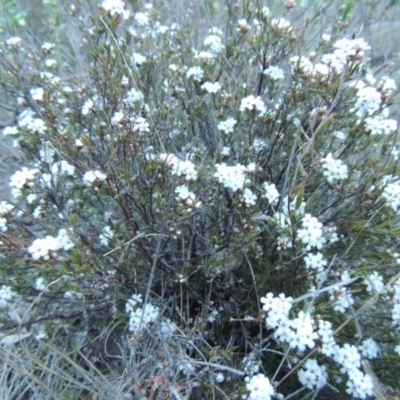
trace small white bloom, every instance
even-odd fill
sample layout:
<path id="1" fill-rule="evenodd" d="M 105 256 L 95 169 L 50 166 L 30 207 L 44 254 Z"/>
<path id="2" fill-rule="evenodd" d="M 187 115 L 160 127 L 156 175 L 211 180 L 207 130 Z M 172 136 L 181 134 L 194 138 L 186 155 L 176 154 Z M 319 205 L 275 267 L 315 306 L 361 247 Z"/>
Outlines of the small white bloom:
<path id="1" fill-rule="evenodd" d="M 93 171 L 88 171 L 84 174 L 83 179 L 84 184 L 89 187 L 93 186 L 92 185 L 98 181 L 101 182 L 105 180 L 107 176 L 103 173 L 101 171 L 95 170 L 96 171 L 91 170 Z"/>
<path id="2" fill-rule="evenodd" d="M 255 97 L 254 95 L 251 95 L 241 100 L 240 111 L 244 112 L 247 111 L 257 111 L 259 112 L 259 116 L 261 116 L 265 115 L 266 111 L 266 107 L 263 101 L 260 96 Z"/>
<path id="3" fill-rule="evenodd" d="M 223 121 L 221 121 L 218 125 L 218 130 L 220 130 L 227 134 L 229 133 L 233 133 L 234 132 L 234 128 L 237 122 L 234 118 L 230 117 L 227 120 Z"/>
<path id="4" fill-rule="evenodd" d="M 201 89 L 207 92 L 207 93 L 214 94 L 218 93 L 221 89 L 221 85 L 217 82 L 213 83 L 208 81 L 209 82 L 205 82 L 201 87 Z"/>
<path id="5" fill-rule="evenodd" d="M 269 67 L 263 71 L 263 74 L 267 76 L 272 80 L 280 80 L 284 79 L 284 73 L 282 69 L 276 66 L 271 66 Z"/>

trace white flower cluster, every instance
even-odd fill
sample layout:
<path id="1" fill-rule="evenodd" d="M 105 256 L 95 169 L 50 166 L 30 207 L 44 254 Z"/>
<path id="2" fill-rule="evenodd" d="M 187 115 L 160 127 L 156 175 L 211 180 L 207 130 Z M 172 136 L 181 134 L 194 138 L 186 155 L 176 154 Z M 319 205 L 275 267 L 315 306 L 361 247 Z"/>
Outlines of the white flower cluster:
<path id="1" fill-rule="evenodd" d="M 255 97 L 254 95 L 249 95 L 251 96 L 246 97 L 241 100 L 240 110 L 241 112 L 252 111 L 257 111 L 259 112 L 259 116 L 261 117 L 265 115 L 267 110 L 265 104 L 261 98 L 260 96 Z"/>
<path id="2" fill-rule="evenodd" d="M 44 173 L 40 175 L 40 183 L 50 186 L 54 183 L 56 183 L 58 179 L 62 176 L 73 176 L 75 172 L 76 168 L 63 159 L 52 164 L 50 168 L 50 173 Z"/>
<path id="3" fill-rule="evenodd" d="M 112 117 L 110 123 L 111 121 L 111 125 L 119 126 L 123 124 L 122 123 L 124 118 L 124 113 L 120 111 L 116 111 Z"/>
<path id="4" fill-rule="evenodd" d="M 42 119 L 38 118 L 35 117 L 35 113 L 31 110 L 27 109 L 20 114 L 18 118 L 18 126 L 22 129 L 26 130 L 32 133 L 36 133 L 41 134 L 45 133 L 47 130 L 45 123 Z"/>
<path id="5" fill-rule="evenodd" d="M 356 347 L 346 343 L 342 347 L 336 344 L 331 323 L 320 319 L 317 324 L 309 313 L 299 312 L 297 318 L 289 319 L 289 313 L 292 307 L 293 299 L 282 294 L 275 298 L 272 292 L 261 298 L 262 307 L 266 314 L 266 323 L 267 327 L 274 330 L 274 336 L 278 341 L 288 343 L 290 348 L 297 350 L 302 354 L 307 348 L 314 349 L 317 341 L 322 342 L 321 353 L 331 358 L 341 366 L 341 372 L 348 375 L 347 392 L 355 397 L 364 399 L 372 394 L 373 390 L 372 379 L 361 372 L 361 356 Z M 328 376 L 326 367 L 318 365 L 317 360 L 309 359 L 298 372 L 298 380 L 306 387 L 312 390 L 322 388 L 327 382 Z M 379 347 L 373 339 L 365 339 L 359 347 L 361 354 L 367 358 L 376 358 L 380 352 Z"/>
<path id="6" fill-rule="evenodd" d="M 109 226 L 105 226 L 102 230 L 102 232 L 99 236 L 99 238 L 101 245 L 106 247 L 107 246 L 109 245 L 109 241 L 113 238 L 115 233 L 114 232 Z"/>
<path id="7" fill-rule="evenodd" d="M 197 171 L 194 164 L 189 160 L 181 161 L 176 155 L 163 153 L 157 156 L 170 167 L 171 167 L 171 171 L 172 175 L 183 176 L 189 181 L 197 179 Z"/>
<path id="8" fill-rule="evenodd" d="M 93 187 L 95 190 L 99 186 L 101 182 L 105 181 L 105 180 L 107 176 L 103 172 L 96 170 L 92 170 L 86 172 L 83 177 L 83 183 L 88 187 Z"/>
<path id="9" fill-rule="evenodd" d="M 203 84 L 202 83 L 201 89 L 210 94 L 215 94 L 221 91 L 221 85 L 217 82 L 213 83 L 208 81 Z"/>
<path id="10" fill-rule="evenodd" d="M 390 176 L 385 176 L 381 185 L 384 189 L 380 197 L 387 203 L 389 207 L 391 207 L 394 212 L 398 213 L 400 206 L 400 182 L 396 180 Z"/>
<path id="11" fill-rule="evenodd" d="M 278 32 L 284 33 L 285 32 L 290 32 L 294 29 L 293 28 L 290 22 L 285 19 L 286 18 L 281 17 L 281 18 L 272 19 L 271 22 L 271 26 L 273 31 Z"/>
<path id="12" fill-rule="evenodd" d="M 143 93 L 133 88 L 126 93 L 126 94 L 125 98 L 122 100 L 124 104 L 131 107 L 136 104 L 142 104 L 144 99 Z"/>
<path id="13" fill-rule="evenodd" d="M 335 160 L 330 152 L 325 158 L 321 159 L 322 165 L 324 170 L 323 175 L 326 176 L 328 182 L 332 184 L 338 181 L 343 180 L 348 178 L 348 169 L 346 165 L 340 160 Z"/>
<path id="14" fill-rule="evenodd" d="M 297 231 L 297 239 L 301 241 L 306 247 L 306 250 L 309 251 L 313 248 L 322 249 L 327 242 L 326 238 L 324 237 L 323 224 L 315 217 L 311 216 L 311 214 L 305 214 L 302 220 L 302 228 Z"/>
<path id="15" fill-rule="evenodd" d="M 358 89 L 356 95 L 357 95 L 357 99 L 354 106 L 354 111 L 355 109 L 357 115 L 360 119 L 367 115 L 371 115 L 378 111 L 381 107 L 382 101 L 381 93 L 375 88 L 371 86 L 366 86 Z"/>
<path id="16" fill-rule="evenodd" d="M 222 131 L 226 134 L 235 132 L 234 131 L 234 128 L 237 122 L 234 118 L 230 117 L 227 120 L 223 121 L 221 121 L 218 125 L 218 130 Z"/>
<path id="17" fill-rule="evenodd" d="M 142 295 L 132 295 L 126 304 L 125 308 L 127 313 L 129 314 L 129 328 L 130 332 L 136 333 L 140 331 L 143 327 L 149 324 L 156 322 L 158 318 L 160 313 L 158 308 L 149 303 L 142 306 L 143 301 L 142 299 Z"/>
<path id="18" fill-rule="evenodd" d="M 299 382 L 305 387 L 311 390 L 316 389 L 320 389 L 326 385 L 328 376 L 327 370 L 325 366 L 320 366 L 315 359 L 309 359 L 303 364 L 302 369 L 299 370 L 298 375 Z"/>
<path id="19" fill-rule="evenodd" d="M 29 188 L 33 187 L 33 181 L 36 175 L 39 171 L 38 169 L 29 169 L 23 166 L 21 170 L 17 171 L 12 175 L 10 179 L 9 186 L 12 187 L 12 194 L 15 199 L 21 196 L 23 188 Z"/>
<path id="20" fill-rule="evenodd" d="M 188 187 L 185 185 L 180 185 L 175 189 L 175 193 L 177 194 L 176 200 L 177 200 L 182 204 L 186 206 L 188 212 L 191 212 L 196 209 L 201 207 L 202 204 L 201 201 L 198 201 L 195 194 L 193 192 L 189 191 Z"/>
<path id="21" fill-rule="evenodd" d="M 45 260 L 49 260 L 50 256 L 54 256 L 56 251 L 61 250 L 67 251 L 73 247 L 74 245 L 66 229 L 60 229 L 57 237 L 55 237 L 48 235 L 44 238 L 35 239 L 32 244 L 27 249 L 31 256 L 33 260 L 37 260 L 41 259 Z"/>
<path id="22" fill-rule="evenodd" d="M 196 82 L 201 82 L 204 76 L 204 70 L 199 66 L 196 66 L 189 68 L 186 73 L 187 78 L 191 79 Z"/>
<path id="23" fill-rule="evenodd" d="M 133 128 L 131 129 L 135 132 L 137 132 L 142 135 L 147 132 L 150 132 L 150 126 L 146 119 L 140 116 L 139 117 L 135 119 Z"/>
<path id="24" fill-rule="evenodd" d="M 6 40 L 6 45 L 10 48 L 16 50 L 17 50 L 21 47 L 22 41 L 23 40 L 19 37 L 12 37 Z"/>
<path id="25" fill-rule="evenodd" d="M 100 11 L 104 12 L 104 13 L 109 15 L 111 17 L 121 16 L 121 17 L 126 20 L 130 17 L 130 13 L 129 11 L 125 9 L 125 4 L 123 1 L 119 0 L 104 0 L 99 6 Z"/>
<path id="26" fill-rule="evenodd" d="M 264 182 L 263 185 L 265 193 L 262 196 L 266 198 L 271 205 L 275 205 L 278 202 L 280 195 L 274 183 L 272 183 Z"/>
<path id="27" fill-rule="evenodd" d="M 88 115 L 90 111 L 94 108 L 94 104 L 93 100 L 89 99 L 87 100 L 86 100 L 82 107 L 82 109 L 81 111 L 82 115 Z"/>
<path id="28" fill-rule="evenodd" d="M 363 122 L 365 126 L 366 131 L 371 133 L 371 135 L 389 135 L 397 130 L 397 121 L 393 119 L 388 119 L 387 117 L 389 114 L 389 108 L 384 108 L 381 113 L 372 117 L 366 117 Z"/>
<path id="29" fill-rule="evenodd" d="M 14 206 L 9 203 L 5 201 L 1 201 L 3 202 L 0 202 L 0 231 L 4 232 L 8 230 L 7 223 L 8 222 L 6 218 L 5 217 L 10 214 L 11 210 L 14 209 Z"/>
<path id="30" fill-rule="evenodd" d="M 366 289 L 370 295 L 374 295 L 376 293 L 381 292 L 384 286 L 385 286 L 383 278 L 381 274 L 380 274 L 376 271 L 374 271 L 365 278 L 363 282 L 366 285 Z"/>
<path id="31" fill-rule="evenodd" d="M 240 164 L 233 166 L 229 166 L 224 163 L 216 164 L 217 171 L 213 174 L 223 186 L 230 189 L 235 192 L 239 190 L 243 190 L 245 185 L 251 181 L 247 178 L 247 173 L 250 172 L 249 166 L 245 166 Z"/>
<path id="32" fill-rule="evenodd" d="M 275 81 L 284 79 L 284 73 L 282 69 L 276 66 L 270 66 L 263 71 L 263 74 L 270 78 L 271 80 Z"/>
<path id="33" fill-rule="evenodd" d="M 7 308 L 7 307 L 9 304 L 17 295 L 14 291 L 12 291 L 11 287 L 3 285 L 2 286 L 0 289 L 0 309 L 2 309 Z"/>
<path id="34" fill-rule="evenodd" d="M 269 379 L 263 374 L 258 374 L 249 377 L 245 377 L 246 387 L 248 394 L 242 396 L 243 399 L 250 400 L 270 400 L 275 394 L 274 388 L 271 383 Z"/>
<path id="35" fill-rule="evenodd" d="M 224 46 L 222 42 L 222 31 L 219 29 L 214 27 L 209 30 L 210 35 L 206 37 L 203 44 L 207 51 L 211 53 L 212 57 L 213 57 L 224 51 Z"/>

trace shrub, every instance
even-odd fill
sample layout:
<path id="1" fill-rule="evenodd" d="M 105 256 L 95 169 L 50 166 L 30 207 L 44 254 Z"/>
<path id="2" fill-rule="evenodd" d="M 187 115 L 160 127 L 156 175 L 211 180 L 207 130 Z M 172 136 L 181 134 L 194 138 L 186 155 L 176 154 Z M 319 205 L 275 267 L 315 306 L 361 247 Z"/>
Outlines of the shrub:
<path id="1" fill-rule="evenodd" d="M 191 23 L 169 23 L 162 3 L 130 11 L 123 1 L 105 0 L 91 17 L 71 6 L 75 37 L 81 37 L 77 63 L 65 62 L 63 51 L 47 41 L 37 48 L 18 37 L 8 37 L 1 49 L 0 84 L 12 99 L 17 121 L 3 130 L 25 154 L 25 163 L 9 177 L 11 196 L 0 204 L 1 245 L 2 375 L 5 397 L 16 398 L 24 386 L 27 398 L 169 398 L 180 399 L 229 398 L 262 399 L 324 395 L 366 398 L 384 389 L 366 359 L 399 361 L 400 287 L 397 246 L 400 184 L 398 169 L 397 122 L 390 115 L 397 91 L 390 69 L 375 77 L 365 57 L 370 47 L 362 37 L 348 37 L 340 24 L 326 29 L 317 43 L 305 42 L 311 26 L 296 27 L 290 22 L 292 2 L 287 2 L 286 13 L 274 15 L 257 0 L 229 7 L 220 24 L 212 23 L 204 37 L 191 34 Z M 395 385 L 392 374 L 379 376 L 386 385 Z"/>

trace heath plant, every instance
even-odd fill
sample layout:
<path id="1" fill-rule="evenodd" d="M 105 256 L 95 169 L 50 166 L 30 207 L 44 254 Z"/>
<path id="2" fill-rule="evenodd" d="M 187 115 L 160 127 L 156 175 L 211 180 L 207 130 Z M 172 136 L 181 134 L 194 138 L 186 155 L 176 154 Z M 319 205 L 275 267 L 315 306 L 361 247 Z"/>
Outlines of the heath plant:
<path id="1" fill-rule="evenodd" d="M 317 41 L 307 42 L 317 16 L 305 25 L 292 22 L 296 2 L 287 1 L 280 13 L 260 1 L 250 0 L 221 6 L 196 26 L 193 14 L 171 23 L 165 3 L 128 6 L 128 1 L 103 0 L 90 15 L 72 5 L 68 22 L 79 41 L 76 63 L 63 55 L 64 49 L 50 41 L 27 46 L 23 38 L 9 35 L 1 45 L 0 84 L 16 113 L 15 122 L 2 130 L 24 154 L 24 164 L 4 177 L 9 186 L 0 204 L 0 242 L 1 398 L 56 399 L 201 399 L 378 398 L 399 387 L 392 368 L 400 365 L 400 257 L 398 253 L 400 201 L 399 149 L 397 137 L 395 63 L 375 74 L 368 61 L 369 43 L 360 35 L 352 35 L 341 21 L 325 25 Z"/>

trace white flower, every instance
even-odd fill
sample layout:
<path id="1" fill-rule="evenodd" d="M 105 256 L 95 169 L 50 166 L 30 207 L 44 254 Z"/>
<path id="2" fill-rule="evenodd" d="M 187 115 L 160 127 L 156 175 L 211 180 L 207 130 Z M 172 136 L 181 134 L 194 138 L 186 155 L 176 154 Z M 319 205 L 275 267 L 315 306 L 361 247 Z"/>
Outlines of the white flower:
<path id="1" fill-rule="evenodd" d="M 374 389 L 372 378 L 370 376 L 363 373 L 359 369 L 355 369 L 349 372 L 349 379 L 347 382 L 347 387 L 346 392 L 355 398 L 365 399 L 373 395 Z"/>
<path id="2" fill-rule="evenodd" d="M 383 76 L 380 80 L 378 86 L 378 88 L 382 91 L 385 96 L 390 96 L 397 88 L 397 86 L 394 80 L 395 79 L 390 78 L 387 76 Z"/>
<path id="3" fill-rule="evenodd" d="M 301 352 L 305 351 L 306 347 L 311 349 L 315 347 L 315 341 L 318 337 L 318 333 L 314 332 L 313 324 L 314 326 L 314 321 L 308 312 L 307 314 L 302 311 L 300 311 L 297 318 L 292 321 L 292 329 L 294 329 L 294 333 L 292 335 L 292 339 L 289 344 L 291 348 L 297 348 Z"/>
<path id="4" fill-rule="evenodd" d="M 359 117 L 360 118 L 364 117 L 364 115 L 371 115 L 377 111 L 378 111 L 381 105 L 382 100 L 381 95 L 379 91 L 373 87 L 366 87 L 360 88 L 357 92 L 357 100 L 354 106 L 354 109 Z"/>
<path id="5" fill-rule="evenodd" d="M 257 198 L 254 194 L 249 188 L 245 188 L 243 193 L 242 196 L 243 199 L 247 207 L 254 206 L 256 203 Z"/>
<path id="6" fill-rule="evenodd" d="M 125 10 L 125 4 L 123 1 L 119 0 L 104 0 L 99 6 L 100 10 L 104 11 L 106 13 L 111 17 L 120 16 L 125 20 L 129 18 L 130 14 L 128 10 Z"/>
<path id="7" fill-rule="evenodd" d="M 335 160 L 330 152 L 325 158 L 321 159 L 324 170 L 323 174 L 326 176 L 328 182 L 332 184 L 334 182 L 348 178 L 348 169 L 346 165 L 340 160 Z"/>
<path id="8" fill-rule="evenodd" d="M 335 49 L 335 54 L 339 53 L 343 54 L 343 57 L 351 60 L 355 59 L 359 59 L 363 58 L 365 50 L 369 50 L 371 46 L 361 38 L 351 39 L 343 38 L 336 41 L 333 46 L 336 50 Z"/>
<path id="9" fill-rule="evenodd" d="M 291 32 L 293 28 L 292 27 L 289 21 L 281 17 L 282 18 L 272 19 L 271 22 L 271 26 L 274 31 L 287 32 Z"/>
<path id="10" fill-rule="evenodd" d="M 39 291 L 43 291 L 45 289 L 46 285 L 44 283 L 44 279 L 42 277 L 38 277 L 35 282 L 35 286 L 34 284 L 35 289 Z"/>
<path id="11" fill-rule="evenodd" d="M 58 232 L 58 236 L 56 237 L 57 243 L 57 248 L 61 250 L 67 251 L 74 247 L 74 244 L 71 239 L 70 235 L 66 229 L 60 229 Z"/>
<path id="12" fill-rule="evenodd" d="M 278 202 L 280 195 L 275 185 L 276 184 L 264 182 L 263 184 L 265 192 L 264 196 L 265 196 L 270 204 L 275 204 Z"/>
<path id="13" fill-rule="evenodd" d="M 316 217 L 313 217 L 309 214 L 305 214 L 303 218 L 302 223 L 303 228 L 297 231 L 297 238 L 306 246 L 306 250 L 309 251 L 314 247 L 320 249 L 326 244 L 326 240 L 323 235 L 323 227 L 322 223 L 320 223 Z"/>
<path id="14" fill-rule="evenodd" d="M 34 88 L 30 89 L 30 94 L 33 100 L 38 101 L 43 101 L 44 92 L 43 88 Z"/>
<path id="15" fill-rule="evenodd" d="M 84 104 L 82 108 L 82 115 L 88 115 L 90 110 L 92 110 L 94 106 L 94 104 L 93 100 L 89 99 L 84 103 Z"/>
<path id="16" fill-rule="evenodd" d="M 257 111 L 259 112 L 259 116 L 261 116 L 265 115 L 266 111 L 266 107 L 260 96 L 255 97 L 254 95 L 251 95 L 241 100 L 240 111 L 244 112 L 247 111 Z"/>
<path id="17" fill-rule="evenodd" d="M 207 81 L 201 87 L 201 89 L 211 94 L 215 94 L 221 90 L 221 86 L 218 82 L 214 83 Z"/>
<path id="18" fill-rule="evenodd" d="M 259 362 L 253 353 L 248 354 L 250 355 L 244 357 L 242 363 L 242 367 L 243 369 L 246 374 L 251 376 L 259 373 Z"/>
<path id="19" fill-rule="evenodd" d="M 247 391 L 249 392 L 248 395 L 243 396 L 243 399 L 254 400 L 270 400 L 274 396 L 275 392 L 273 387 L 269 379 L 262 374 L 258 374 L 250 377 L 245 377 Z"/>
<path id="20" fill-rule="evenodd" d="M 47 59 L 45 62 L 45 66 L 48 68 L 53 68 L 57 63 L 57 61 L 53 59 Z"/>
<path id="21" fill-rule="evenodd" d="M 11 204 L 6 201 L 1 201 L 0 204 L 0 216 L 2 216 L 2 217 L 6 215 L 13 209 L 14 209 L 14 205 Z"/>
<path id="22" fill-rule="evenodd" d="M 175 156 L 176 155 L 163 153 L 159 155 L 159 158 L 172 168 L 171 173 L 178 176 L 185 176 L 185 180 L 197 180 L 197 172 L 194 164 L 189 160 L 182 161 Z"/>
<path id="23" fill-rule="evenodd" d="M 342 346 L 344 347 L 339 347 L 335 356 L 335 361 L 343 367 L 345 372 L 353 371 L 358 369 L 361 365 L 361 358 L 359 353 L 356 347 L 347 343 Z"/>
<path id="24" fill-rule="evenodd" d="M 268 147 L 268 145 L 266 141 L 262 139 L 259 138 L 255 138 L 253 142 L 252 148 L 256 153 L 260 152 L 264 149 Z"/>
<path id="25" fill-rule="evenodd" d="M 299 370 L 298 375 L 299 381 L 306 387 L 311 390 L 315 389 L 319 389 L 325 386 L 328 377 L 327 370 L 325 366 L 320 366 L 315 359 L 309 359 L 303 364 L 302 369 Z"/>
<path id="26" fill-rule="evenodd" d="M 199 66 L 195 66 L 190 68 L 189 68 L 187 72 L 186 73 L 187 78 L 191 78 L 194 80 L 192 81 L 200 82 L 203 78 L 204 74 L 204 70 Z"/>
<path id="27" fill-rule="evenodd" d="M 8 126 L 4 128 L 2 133 L 4 134 L 2 135 L 12 135 L 10 136 L 17 135 L 19 133 L 18 130 L 18 128 L 14 126 Z"/>
<path id="28" fill-rule="evenodd" d="M 131 88 L 126 94 L 125 98 L 123 99 L 123 103 L 129 106 L 133 106 L 136 103 L 142 103 L 144 98 L 143 93 L 139 91 L 134 88 Z"/>
<path id="29" fill-rule="evenodd" d="M 237 122 L 234 118 L 230 117 L 227 120 L 223 121 L 221 121 L 218 125 L 218 130 L 222 131 L 226 134 L 235 132 L 234 131 L 234 128 Z"/>
<path id="30" fill-rule="evenodd" d="M 123 120 L 124 116 L 123 112 L 119 111 L 116 111 L 111 119 L 111 124 L 114 125 L 120 125 Z"/>
<path id="31" fill-rule="evenodd" d="M 369 338 L 364 340 L 360 346 L 358 346 L 358 349 L 363 357 L 370 359 L 372 359 L 377 358 L 380 352 L 380 350 L 378 344 L 371 338 Z"/>
<path id="32" fill-rule="evenodd" d="M 177 328 L 176 324 L 169 319 L 165 319 L 161 321 L 161 325 L 160 330 L 162 335 L 163 334 L 165 336 L 170 337 L 173 335 Z"/>
<path id="33" fill-rule="evenodd" d="M 137 12 L 134 16 L 134 18 L 138 26 L 147 26 L 149 23 L 149 18 L 145 13 L 141 12 Z"/>
<path id="34" fill-rule="evenodd" d="M 207 36 L 204 41 L 204 46 L 208 51 L 214 55 L 221 53 L 224 49 L 224 45 L 223 45 L 221 37 L 217 35 L 213 34 L 212 34 L 208 36 Z"/>
<path id="35" fill-rule="evenodd" d="M 35 239 L 32 244 L 27 249 L 31 256 L 33 260 L 39 260 L 41 257 L 45 260 L 49 260 L 49 252 L 58 250 L 58 242 L 57 238 L 48 235 L 44 238 Z"/>
<path id="36" fill-rule="evenodd" d="M 102 173 L 101 171 L 95 170 L 90 170 L 92 171 L 88 171 L 84 174 L 83 179 L 84 184 L 89 187 L 93 186 L 96 182 L 101 182 L 105 180 L 106 178 L 106 174 Z"/>
<path id="37" fill-rule="evenodd" d="M 251 26 L 248 24 L 246 19 L 239 19 L 237 23 L 238 23 L 239 26 L 238 31 L 245 33 L 251 29 Z"/>
<path id="38" fill-rule="evenodd" d="M 327 260 L 324 259 L 322 253 L 318 252 L 316 254 L 308 253 L 304 258 L 305 265 L 307 269 L 312 269 L 323 270 L 323 269 L 327 264 Z"/>
<path id="39" fill-rule="evenodd" d="M 291 57 L 289 61 L 290 61 L 291 70 L 293 74 L 296 73 L 302 75 L 309 75 L 313 72 L 314 67 L 312 63 L 307 57 L 303 56 L 295 56 Z"/>
<path id="40" fill-rule="evenodd" d="M 138 117 L 134 122 L 133 131 L 142 134 L 150 131 L 150 126 L 146 119 L 142 117 Z"/>
<path id="41" fill-rule="evenodd" d="M 333 301 L 333 309 L 338 312 L 343 313 L 345 313 L 348 308 L 354 304 L 354 300 L 352 296 L 350 291 L 349 291 L 344 287 L 339 287 L 332 289 L 330 292 L 330 300 Z"/>
<path id="42" fill-rule="evenodd" d="M 372 134 L 370 135 L 389 135 L 397 130 L 397 121 L 393 119 L 384 119 L 381 114 L 377 116 L 365 118 L 364 122 L 366 130 Z"/>
<path id="43" fill-rule="evenodd" d="M 231 151 L 230 147 L 226 146 L 223 146 L 220 152 L 221 156 L 227 157 L 230 156 L 231 152 Z"/>
<path id="44" fill-rule="evenodd" d="M 22 39 L 19 37 L 12 37 L 6 40 L 6 42 L 7 46 L 15 50 L 20 48 L 21 47 Z"/>
<path id="45" fill-rule="evenodd" d="M 274 297 L 273 293 L 268 293 L 266 296 L 261 298 L 260 301 L 263 305 L 262 307 L 266 313 L 266 325 L 270 328 L 278 328 L 282 322 L 287 320 L 289 312 L 292 306 L 293 299 L 290 297 L 285 298 L 285 294 L 281 293 L 278 297 Z"/>
<path id="46" fill-rule="evenodd" d="M 130 314 L 129 323 L 129 330 L 132 332 L 137 332 L 141 330 L 144 326 L 154 322 L 158 319 L 159 315 L 159 308 L 152 305 L 153 304 L 148 303 L 141 307 L 140 304 L 142 304 L 142 295 L 133 295 L 126 304 L 125 308 L 127 313 Z"/>
<path id="47" fill-rule="evenodd" d="M 39 119 L 40 118 L 35 118 L 35 113 L 29 109 L 27 109 L 20 114 L 18 118 L 18 123 L 19 127 L 25 129 L 34 133 L 37 133 L 42 134 L 46 132 L 47 128 L 43 120 Z"/>
<path id="48" fill-rule="evenodd" d="M 146 57 L 138 53 L 134 52 L 132 54 L 132 59 L 133 63 L 137 65 L 141 65 L 145 63 L 146 61 Z"/>
<path id="49" fill-rule="evenodd" d="M 275 80 L 280 80 L 284 79 L 284 73 L 282 69 L 276 66 L 271 66 L 269 67 L 263 71 L 263 74 L 269 77 L 270 79 Z"/>
<path id="50" fill-rule="evenodd" d="M 7 307 L 7 306 L 13 298 L 15 298 L 17 294 L 16 293 L 12 291 L 11 287 L 3 285 L 2 286 L 0 289 L 0 309 L 3 309 Z"/>
<path id="51" fill-rule="evenodd" d="M 214 173 L 214 177 L 216 177 L 220 183 L 234 191 L 241 190 L 244 188 L 245 184 L 249 182 L 249 181 L 246 175 L 247 169 L 244 165 L 238 164 L 235 166 L 228 166 L 224 163 L 216 164 L 217 171 Z"/>
<path id="52" fill-rule="evenodd" d="M 108 246 L 109 244 L 109 240 L 113 238 L 114 236 L 114 232 L 109 226 L 105 226 L 102 230 L 102 234 L 99 235 L 99 239 L 102 246 Z"/>
<path id="53" fill-rule="evenodd" d="M 67 162 L 67 161 L 61 160 L 52 165 L 51 168 L 51 172 L 56 179 L 57 175 L 62 175 L 73 176 L 76 168 Z"/>
<path id="54" fill-rule="evenodd" d="M 367 286 L 366 289 L 368 293 L 372 295 L 381 291 L 384 286 L 383 276 L 376 271 L 374 271 L 374 272 L 369 275 L 368 275 L 366 279 L 364 279 L 363 283 Z"/>
<path id="55" fill-rule="evenodd" d="M 29 169 L 25 167 L 22 167 L 22 169 L 18 171 L 17 171 L 11 176 L 9 185 L 18 189 L 22 189 L 26 186 L 32 186 L 32 182 L 35 178 L 35 176 L 38 172 L 38 170 L 36 169 Z"/>
<path id="56" fill-rule="evenodd" d="M 385 187 L 381 195 L 382 199 L 386 201 L 391 208 L 392 208 L 394 212 L 398 212 L 398 210 L 400 207 L 400 182 L 389 182 Z"/>

